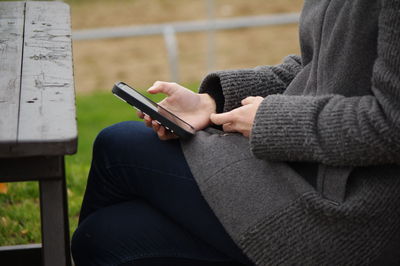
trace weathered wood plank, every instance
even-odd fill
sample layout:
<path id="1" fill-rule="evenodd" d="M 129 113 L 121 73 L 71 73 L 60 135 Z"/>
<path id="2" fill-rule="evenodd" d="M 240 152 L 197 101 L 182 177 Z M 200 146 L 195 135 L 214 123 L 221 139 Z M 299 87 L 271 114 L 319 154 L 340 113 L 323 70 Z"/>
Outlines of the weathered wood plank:
<path id="1" fill-rule="evenodd" d="M 18 135 L 18 146 L 13 150 L 14 154 L 31 155 L 39 155 L 70 154 L 76 151 L 77 130 L 75 112 L 75 99 L 73 77 L 71 36 L 70 13 L 68 5 L 60 2 L 26 2 L 25 32 L 21 90 L 21 100 Z"/>
<path id="2" fill-rule="evenodd" d="M 20 81 L 22 53 L 24 16 L 25 3 L 21 2 L 16 3 L 6 2 L 0 2 L 0 150 L 7 152 L 11 145 L 15 144 L 17 140 L 18 115 L 19 103 Z"/>

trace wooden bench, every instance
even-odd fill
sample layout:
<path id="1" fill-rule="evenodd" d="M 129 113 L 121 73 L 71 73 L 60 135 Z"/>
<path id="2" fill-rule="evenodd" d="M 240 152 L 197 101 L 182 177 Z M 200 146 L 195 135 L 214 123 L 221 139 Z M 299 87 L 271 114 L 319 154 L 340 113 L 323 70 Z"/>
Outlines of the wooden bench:
<path id="1" fill-rule="evenodd" d="M 0 182 L 9 182 L 35 180 L 39 181 L 40 191 L 40 203 L 42 234 L 42 245 L 27 245 L 0 248 L 0 265 L 31 265 L 62 266 L 71 264 L 70 253 L 68 219 L 64 164 L 64 155 L 75 153 L 77 148 L 77 133 L 72 61 L 70 14 L 69 7 L 62 2 L 31 2 L 0 2 Z M 42 258 L 43 263 L 32 261 L 31 257 Z"/>

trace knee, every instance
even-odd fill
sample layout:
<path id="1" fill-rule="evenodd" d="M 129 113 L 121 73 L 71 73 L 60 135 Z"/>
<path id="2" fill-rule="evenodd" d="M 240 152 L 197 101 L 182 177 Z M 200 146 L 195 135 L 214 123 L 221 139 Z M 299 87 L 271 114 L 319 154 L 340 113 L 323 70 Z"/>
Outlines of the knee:
<path id="1" fill-rule="evenodd" d="M 125 136 L 127 131 L 133 131 L 129 128 L 135 127 L 139 127 L 138 123 L 133 121 L 128 121 L 130 122 L 123 122 L 112 125 L 101 130 L 97 136 L 94 142 L 94 147 L 106 147 L 111 146 L 111 147 L 121 142 Z"/>
<path id="2" fill-rule="evenodd" d="M 140 138 L 149 133 L 151 133 L 151 129 L 145 127 L 144 123 L 137 121 L 126 121 L 108 127 L 103 129 L 97 136 L 94 142 L 93 149 L 93 153 L 97 153 L 101 151 L 105 151 L 110 152 L 115 151 L 119 151 L 123 150 L 129 146 L 135 146 L 135 142 L 140 142 Z"/>

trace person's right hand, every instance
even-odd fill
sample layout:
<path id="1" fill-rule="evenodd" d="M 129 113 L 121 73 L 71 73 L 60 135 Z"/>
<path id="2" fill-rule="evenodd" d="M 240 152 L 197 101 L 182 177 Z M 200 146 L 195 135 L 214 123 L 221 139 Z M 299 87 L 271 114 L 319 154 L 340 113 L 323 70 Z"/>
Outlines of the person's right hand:
<path id="1" fill-rule="evenodd" d="M 152 94 L 162 93 L 168 96 L 158 104 L 170 111 L 194 127 L 196 131 L 204 129 L 211 124 L 210 117 L 211 114 L 216 112 L 216 105 L 214 100 L 207 94 L 199 94 L 175 83 L 156 81 L 147 91 Z M 177 138 L 177 136 L 167 130 L 162 126 L 161 126 L 149 116 L 145 115 L 141 112 L 138 112 L 138 116 L 144 119 L 146 125 L 153 128 L 161 140 L 165 140 Z"/>

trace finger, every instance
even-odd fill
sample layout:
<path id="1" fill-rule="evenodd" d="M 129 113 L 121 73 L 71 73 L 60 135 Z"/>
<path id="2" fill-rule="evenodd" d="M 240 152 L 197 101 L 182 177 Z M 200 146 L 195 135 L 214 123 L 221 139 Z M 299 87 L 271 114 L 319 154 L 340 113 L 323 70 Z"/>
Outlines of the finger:
<path id="1" fill-rule="evenodd" d="M 252 96 L 248 96 L 250 97 L 247 97 L 241 101 L 242 106 L 243 105 L 247 105 L 253 103 L 256 99 L 256 97 Z"/>
<path id="2" fill-rule="evenodd" d="M 177 87 L 178 87 L 176 83 L 165 82 L 161 81 L 157 81 L 153 84 L 154 85 L 147 90 L 150 94 L 163 93 L 169 96 L 173 94 L 177 89 Z"/>
<path id="3" fill-rule="evenodd" d="M 160 140 L 165 140 L 178 139 L 179 137 L 174 133 L 173 133 L 168 130 L 163 126 L 159 125 L 159 128 L 157 132 L 156 132 Z"/>
<path id="4" fill-rule="evenodd" d="M 223 124 L 223 131 L 226 132 L 237 132 L 237 131 L 234 126 L 234 124 L 230 123 L 226 123 L 228 124 Z"/>
<path id="5" fill-rule="evenodd" d="M 221 125 L 226 124 L 232 122 L 233 117 L 232 112 L 226 112 L 228 113 L 216 114 L 211 114 L 210 119 L 215 125 Z"/>
<path id="6" fill-rule="evenodd" d="M 162 140 L 168 140 L 168 139 L 167 131 L 164 126 L 159 126 L 159 128 L 157 132 L 158 137 Z"/>
<path id="7" fill-rule="evenodd" d="M 161 127 L 159 123 L 158 123 L 154 120 L 152 120 L 151 125 L 154 131 L 157 132 L 159 131 L 160 127 Z"/>
<path id="8" fill-rule="evenodd" d="M 137 111 L 137 116 L 142 119 L 144 119 L 144 113 L 141 111 Z"/>
<path id="9" fill-rule="evenodd" d="M 152 120 L 148 115 L 144 115 L 144 121 L 146 126 L 148 127 L 152 127 Z"/>

